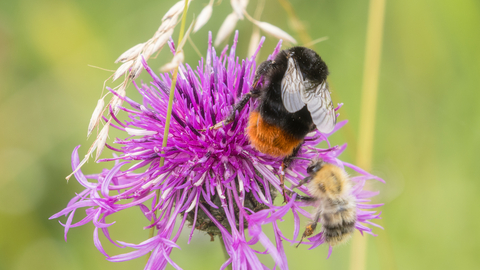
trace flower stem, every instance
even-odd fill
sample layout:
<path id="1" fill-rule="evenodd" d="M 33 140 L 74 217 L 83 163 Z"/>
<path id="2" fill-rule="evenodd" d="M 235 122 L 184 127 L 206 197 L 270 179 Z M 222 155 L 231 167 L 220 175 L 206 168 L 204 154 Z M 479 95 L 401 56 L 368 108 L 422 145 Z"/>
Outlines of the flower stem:
<path id="1" fill-rule="evenodd" d="M 367 30 L 365 58 L 361 103 L 360 124 L 359 139 L 357 155 L 357 165 L 368 171 L 371 170 L 373 147 L 375 123 L 375 119 L 377 95 L 382 44 L 385 4 L 385 0 L 370 0 Z M 350 264 L 350 270 L 362 270 L 366 269 L 367 238 L 360 235 L 360 233 L 356 233 L 353 238 L 352 244 Z"/>
<path id="2" fill-rule="evenodd" d="M 230 256 L 227 251 L 226 248 L 222 235 L 219 235 L 219 242 L 221 247 L 226 261 L 231 258 L 230 257 Z M 228 270 L 232 270 L 232 264 L 229 265 L 224 269 Z"/>
<path id="3" fill-rule="evenodd" d="M 172 113 L 173 103 L 174 96 L 178 73 L 178 65 L 174 70 L 172 80 L 167 111 L 165 126 L 162 145 L 162 148 L 166 147 L 168 138 L 171 117 Z M 176 44 L 180 44 L 183 38 L 185 30 L 186 19 L 186 15 L 188 6 L 188 0 L 186 0 L 182 16 L 181 28 L 180 29 L 178 43 Z M 150 229 L 149 238 L 153 237 L 155 233 L 155 225 Z M 157 203 L 158 204 L 160 196 L 160 189 L 158 189 L 156 193 Z M 165 159 L 163 155 L 160 160 L 160 166 L 161 168 L 164 164 Z M 152 219 L 152 225 L 155 221 L 155 218 L 157 214 L 157 210 L 155 210 Z M 151 252 L 147 256 L 147 262 L 150 257 Z M 179 51 L 175 52 L 179 54 Z M 162 155 L 164 152 L 162 150 Z"/>

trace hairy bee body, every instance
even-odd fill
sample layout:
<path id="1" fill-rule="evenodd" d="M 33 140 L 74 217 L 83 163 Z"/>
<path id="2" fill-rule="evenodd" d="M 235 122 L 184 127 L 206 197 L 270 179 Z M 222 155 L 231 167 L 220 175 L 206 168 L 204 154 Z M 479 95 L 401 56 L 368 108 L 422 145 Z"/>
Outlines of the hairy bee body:
<path id="1" fill-rule="evenodd" d="M 302 56 L 301 52 L 307 51 L 307 49 L 299 47 L 295 47 L 288 50 L 281 51 L 273 61 L 265 61 L 260 65 L 258 74 L 265 76 L 266 86 L 260 90 L 260 95 L 259 97 L 260 103 L 257 109 L 264 121 L 277 126 L 297 139 L 302 139 L 315 128 L 312 118 L 306 106 L 295 112 L 289 112 L 285 107 L 281 94 L 282 82 L 288 69 L 288 58 L 293 57 L 298 58 Z M 322 68 L 315 73 L 316 80 L 321 81 L 325 81 L 328 74 L 328 70 L 326 65 L 318 56 L 315 58 L 311 57 L 311 61 L 318 61 L 322 63 Z M 261 66 L 269 66 L 267 71 Z M 308 50 L 308 52 L 316 54 L 314 51 Z M 302 59 L 298 61 L 306 62 Z M 290 56 L 291 52 L 295 52 Z M 306 66 L 303 68 L 310 68 Z"/>
<path id="2" fill-rule="evenodd" d="M 213 128 L 218 128 L 224 124 L 233 122 L 237 111 L 241 111 L 252 97 L 257 99 L 260 104 L 250 114 L 247 129 L 247 135 L 252 146 L 262 153 L 275 157 L 283 157 L 282 170 L 287 167 L 300 148 L 307 134 L 316 129 L 323 133 L 329 133 L 334 129 L 336 122 L 336 115 L 326 80 L 328 73 L 327 66 L 317 53 L 310 49 L 302 47 L 294 47 L 278 53 L 274 60 L 268 60 L 261 63 L 257 69 L 252 89 L 236 104 L 226 120 L 216 124 Z M 283 174 L 280 174 L 280 184 L 285 199 L 285 195 Z"/>
<path id="3" fill-rule="evenodd" d="M 261 152 L 276 157 L 291 157 L 301 145 L 306 135 L 317 128 L 320 132 L 327 133 L 332 130 L 336 122 L 336 117 L 326 81 L 328 73 L 328 69 L 324 61 L 312 50 L 302 47 L 294 47 L 278 53 L 274 60 L 268 60 L 261 63 L 257 69 L 252 90 L 238 103 L 234 107 L 226 122 L 232 122 L 237 110 L 241 111 L 251 97 L 259 101 L 258 107 L 250 113 L 247 132 L 252 146 Z"/>
<path id="4" fill-rule="evenodd" d="M 276 157 L 285 157 L 291 155 L 296 147 L 298 147 L 303 142 L 303 138 L 297 138 L 283 129 L 273 124 L 269 124 L 261 115 L 259 112 L 255 111 L 250 114 L 247 132 L 251 145 L 260 152 Z"/>
<path id="5" fill-rule="evenodd" d="M 315 161 L 307 168 L 310 176 L 300 182 L 309 182 L 306 186 L 311 196 L 309 197 L 297 196 L 300 200 L 307 201 L 316 207 L 314 213 L 314 217 L 311 223 L 307 227 L 302 238 L 311 235 L 315 229 L 317 222 L 322 223 L 322 230 L 325 241 L 331 246 L 335 246 L 348 240 L 352 235 L 354 231 L 357 218 L 356 213 L 356 203 L 355 199 L 351 194 L 351 184 L 348 176 L 346 172 L 337 166 L 319 161 Z"/>

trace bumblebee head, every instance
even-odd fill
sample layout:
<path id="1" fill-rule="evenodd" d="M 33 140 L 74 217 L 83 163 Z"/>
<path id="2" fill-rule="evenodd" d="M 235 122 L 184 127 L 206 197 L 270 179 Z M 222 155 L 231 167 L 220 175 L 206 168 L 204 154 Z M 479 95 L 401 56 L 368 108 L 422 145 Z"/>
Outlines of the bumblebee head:
<path id="1" fill-rule="evenodd" d="M 319 171 L 320 171 L 325 164 L 326 163 L 322 160 L 312 160 L 311 164 L 307 167 L 307 173 L 310 175 L 314 175 Z"/>
<path id="2" fill-rule="evenodd" d="M 303 76 L 304 80 L 308 80 L 313 82 L 320 83 L 324 82 L 329 74 L 327 65 L 316 52 L 310 49 L 303 47 L 294 47 L 286 50 L 286 55 L 287 59 L 293 58 L 297 64 Z"/>

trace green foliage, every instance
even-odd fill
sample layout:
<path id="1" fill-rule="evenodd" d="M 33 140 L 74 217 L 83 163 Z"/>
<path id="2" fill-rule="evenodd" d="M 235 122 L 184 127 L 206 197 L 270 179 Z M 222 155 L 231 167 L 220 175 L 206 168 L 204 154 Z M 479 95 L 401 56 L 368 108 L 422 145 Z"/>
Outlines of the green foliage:
<path id="1" fill-rule="evenodd" d="M 387 203 L 381 208 L 385 230 L 376 229 L 379 238 L 368 237 L 367 269 L 475 269 L 480 267 L 478 252 L 480 248 L 480 217 L 475 214 L 480 203 L 477 156 L 480 149 L 480 90 L 480 33 L 480 7 L 477 1 L 416 1 L 387 1 L 374 150 L 373 172 L 386 180 L 388 184 L 371 186 L 382 191 L 377 201 Z M 103 82 L 111 73 L 86 66 L 91 65 L 113 70 L 119 66 L 112 62 L 128 48 L 151 37 L 160 24 L 161 18 L 174 1 L 81 1 L 24 0 L 0 2 L 0 155 L 0 269 L 142 269 L 145 262 L 140 260 L 114 264 L 107 261 L 93 246 L 93 225 L 70 229 L 68 244 L 63 241 L 63 229 L 57 222 L 48 220 L 49 216 L 62 209 L 73 195 L 82 189 L 73 178 L 68 185 L 63 178 L 70 173 L 70 154 L 75 145 L 82 144 L 80 153 L 84 154 L 93 140 L 85 137 L 90 116 L 101 93 Z M 343 160 L 353 161 L 357 145 L 368 1 L 290 1 L 313 39 L 328 36 L 328 40 L 313 46 L 329 66 L 334 102 L 344 102 L 339 120 L 350 119 L 349 124 L 333 138 L 333 144 L 350 143 Z M 171 256 L 185 269 L 218 269 L 224 259 L 218 239 L 210 243 L 210 237 L 197 231 L 190 245 L 186 245 L 188 229 L 177 243 L 183 248 Z M 350 249 L 348 245 L 336 248 L 331 258 L 326 260 L 327 251 L 325 247 L 311 251 L 286 245 L 290 269 L 347 269 Z M 118 221 L 112 228 L 112 238 L 138 243 L 148 238 L 147 223 L 138 210 L 115 216 Z M 227 0 L 215 7 L 212 18 L 192 39 L 202 53 L 206 51 L 207 33 L 209 29 L 215 35 L 221 22 L 232 11 Z M 267 0 L 262 19 L 287 31 L 300 40 L 288 23 L 286 13 L 276 0 Z M 248 21 L 242 21 L 236 26 L 240 31 L 239 55 L 246 56 L 252 27 Z M 149 60 L 152 67 L 157 68 L 171 59 L 168 49 L 164 49 L 156 60 Z M 186 62 L 196 66 L 198 57 L 188 42 L 185 46 Z M 259 60 L 264 59 L 277 43 L 275 39 L 268 36 Z M 206 1 L 194 1 L 189 10 L 188 24 L 192 13 L 198 14 Z M 101 167 L 92 161 L 83 168 L 86 173 L 97 172 Z M 290 238 L 293 227 L 288 219 L 281 224 L 285 234 Z M 123 252 L 104 241 L 107 251 L 113 255 Z M 256 2 L 250 0 L 248 11 L 253 14 Z M 131 86 L 126 92 L 135 97 Z M 271 265 L 270 259 L 265 256 L 265 263 Z"/>

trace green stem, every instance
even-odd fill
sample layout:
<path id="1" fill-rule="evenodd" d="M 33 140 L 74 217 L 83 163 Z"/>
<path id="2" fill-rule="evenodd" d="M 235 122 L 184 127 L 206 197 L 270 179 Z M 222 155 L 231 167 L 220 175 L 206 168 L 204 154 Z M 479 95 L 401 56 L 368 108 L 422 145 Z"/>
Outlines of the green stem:
<path id="1" fill-rule="evenodd" d="M 371 170 L 374 137 L 376 108 L 381 55 L 385 6 L 385 0 L 370 0 L 365 53 L 365 59 L 361 103 L 359 141 L 357 155 L 357 165 L 368 171 Z M 350 263 L 350 270 L 366 270 L 367 238 L 360 235 L 357 231 L 352 240 Z"/>
<path id="2" fill-rule="evenodd" d="M 227 251 L 225 245 L 222 235 L 219 235 L 218 238 L 219 238 L 219 242 L 223 252 L 225 259 L 226 260 L 230 259 L 230 256 Z M 225 269 L 230 270 L 232 270 L 232 264 L 228 265 Z"/>
<path id="3" fill-rule="evenodd" d="M 166 120 L 163 138 L 162 147 L 166 147 L 168 138 L 170 123 L 172 111 L 175 88 L 177 80 L 178 72 L 178 68 L 177 66 L 174 70 L 172 82 L 172 86 L 170 90 L 169 100 L 168 105 L 167 111 Z M 163 155 L 160 160 L 160 166 L 161 168 L 164 164 L 165 159 Z M 164 151 L 162 151 L 162 154 L 164 154 Z M 159 191 L 158 189 L 157 192 Z"/>
<path id="4" fill-rule="evenodd" d="M 173 76 L 170 90 L 169 101 L 167 111 L 165 126 L 162 145 L 162 148 L 166 147 L 167 144 L 171 118 L 173 105 L 174 96 L 177 79 L 178 73 L 178 66 L 174 69 Z M 179 34 L 178 44 L 180 44 L 183 38 L 185 30 L 186 18 L 187 9 L 189 0 L 186 0 L 184 10 L 183 10 L 181 26 Z M 153 237 L 155 233 L 155 225 L 150 229 L 149 238 Z M 160 167 L 164 166 L 165 159 L 163 155 L 160 160 Z M 160 189 L 158 189 L 156 193 L 157 205 L 160 197 Z M 157 211 L 156 209 L 152 218 L 151 223 L 153 224 L 157 215 Z M 151 252 L 147 256 L 147 262 L 150 257 Z M 175 52 L 179 53 L 180 51 Z M 164 154 L 164 151 L 161 152 Z"/>

